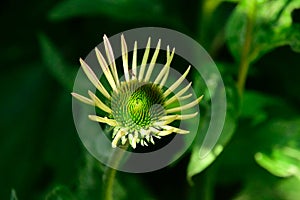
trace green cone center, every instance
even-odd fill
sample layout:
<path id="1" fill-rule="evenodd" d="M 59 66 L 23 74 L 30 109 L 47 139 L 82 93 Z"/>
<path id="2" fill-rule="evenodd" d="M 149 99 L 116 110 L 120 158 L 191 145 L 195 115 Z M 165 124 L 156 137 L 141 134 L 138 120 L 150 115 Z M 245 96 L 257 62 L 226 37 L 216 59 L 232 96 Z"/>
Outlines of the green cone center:
<path id="1" fill-rule="evenodd" d="M 111 104 L 112 108 L 112 113 L 117 122 L 123 126 L 133 130 L 146 129 L 154 122 L 158 120 L 164 114 L 164 110 L 163 106 L 164 102 L 163 93 L 161 89 L 158 86 L 151 83 L 144 83 L 133 80 L 129 82 L 123 82 L 118 90 L 113 93 L 112 98 Z"/>

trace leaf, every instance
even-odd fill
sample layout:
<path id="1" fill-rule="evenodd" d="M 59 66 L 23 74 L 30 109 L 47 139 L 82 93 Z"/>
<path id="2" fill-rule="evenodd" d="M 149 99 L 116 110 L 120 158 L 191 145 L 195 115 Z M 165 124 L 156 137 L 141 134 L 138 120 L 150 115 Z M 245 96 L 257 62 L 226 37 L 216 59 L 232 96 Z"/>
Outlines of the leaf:
<path id="1" fill-rule="evenodd" d="M 87 1 L 83 0 L 66 0 L 56 5 L 50 12 L 48 17 L 52 20 L 63 20 L 75 17 L 102 15 L 106 15 L 113 18 L 121 20 L 147 20 L 160 19 L 160 17 L 164 15 L 162 8 L 162 4 L 158 1 L 151 1 L 143 0 L 139 1 L 131 0 L 121 0 L 117 1 L 103 0 L 91 0 Z"/>
<path id="2" fill-rule="evenodd" d="M 296 178 L 278 179 L 273 179 L 264 175 L 262 175 L 264 176 L 259 178 L 256 176 L 251 176 L 253 177 L 249 179 L 243 184 L 245 185 L 241 192 L 232 199 L 237 200 L 253 200 L 251 199 L 260 200 L 273 200 L 275 199 L 294 200 L 299 198 L 300 184 L 300 180 Z"/>
<path id="3" fill-rule="evenodd" d="M 256 162 L 271 173 L 276 176 L 283 177 L 287 177 L 294 176 L 300 178 L 300 144 L 299 140 L 300 136 L 300 118 L 288 120 L 277 119 L 267 124 L 258 131 L 261 137 L 265 138 L 269 137 L 269 147 L 267 148 L 261 149 L 256 153 L 255 158 Z"/>
<path id="4" fill-rule="evenodd" d="M 74 200 L 76 199 L 73 195 L 69 189 L 63 186 L 56 186 L 55 188 L 46 195 L 45 200 L 63 200 L 67 199 L 70 200 Z"/>
<path id="5" fill-rule="evenodd" d="M 59 51 L 54 45 L 45 35 L 41 34 L 39 36 L 39 41 L 43 60 L 49 71 L 64 87 L 70 91 L 72 91 L 71 90 L 73 86 L 73 81 L 75 77 L 76 70 L 66 63 L 63 58 Z"/>
<path id="6" fill-rule="evenodd" d="M 243 97 L 243 101 L 241 109 L 241 114 L 240 112 L 241 117 L 252 119 L 251 120 L 252 125 L 256 125 L 263 122 L 264 121 L 271 117 L 271 113 L 268 112 L 268 108 L 271 107 L 282 107 L 282 102 L 275 97 L 269 96 L 265 94 L 254 91 L 250 91 L 248 90 L 244 92 Z"/>
<path id="7" fill-rule="evenodd" d="M 238 62 L 241 58 L 242 54 L 241 53 L 243 48 L 247 42 L 250 42 L 250 49 L 248 53 L 250 63 L 277 47 L 285 45 L 290 45 L 294 51 L 299 51 L 300 37 L 300 28 L 297 24 L 293 24 L 292 21 L 291 12 L 295 9 L 300 7 L 300 0 L 279 0 L 275 1 L 267 0 L 256 0 L 252 1 L 242 0 L 235 9 L 227 23 L 226 30 L 226 36 L 228 45 L 231 52 Z M 246 31 L 252 31 L 249 33 Z M 246 37 L 248 33 L 248 37 Z"/>
<path id="8" fill-rule="evenodd" d="M 16 193 L 16 192 L 13 188 L 11 191 L 11 195 L 10 200 L 18 200 Z"/>
<path id="9" fill-rule="evenodd" d="M 239 100 L 237 92 L 235 86 L 232 81 L 230 85 L 229 83 L 226 88 L 227 105 L 225 123 L 219 139 L 213 149 L 209 152 L 207 156 L 203 158 L 200 158 L 199 153 L 202 147 L 202 145 L 207 128 L 208 128 L 211 116 L 208 114 L 203 118 L 201 119 L 203 124 L 192 150 L 192 152 L 187 171 L 187 178 L 190 183 L 192 183 L 191 177 L 201 172 L 211 164 L 223 150 L 226 144 L 227 144 L 235 130 L 238 110 Z M 217 86 L 215 93 L 217 99 L 220 92 L 219 92 Z M 210 108 L 207 109 L 210 110 Z"/>

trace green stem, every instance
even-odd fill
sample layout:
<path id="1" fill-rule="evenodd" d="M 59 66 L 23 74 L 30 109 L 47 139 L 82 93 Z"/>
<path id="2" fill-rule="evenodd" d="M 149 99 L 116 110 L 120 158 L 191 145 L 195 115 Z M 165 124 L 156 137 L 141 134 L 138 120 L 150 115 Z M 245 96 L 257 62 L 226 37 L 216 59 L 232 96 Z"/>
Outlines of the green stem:
<path id="1" fill-rule="evenodd" d="M 122 149 L 115 149 L 112 154 L 108 164 L 112 167 L 107 167 L 105 171 L 103 176 L 104 188 L 104 200 L 113 200 L 113 190 L 114 182 L 116 175 L 117 170 L 116 169 L 119 165 L 125 151 L 128 147 L 129 145 L 127 142 L 125 145 L 120 147 Z"/>
<path id="2" fill-rule="evenodd" d="M 247 15 L 247 22 L 245 36 L 245 41 L 242 49 L 241 58 L 239 65 L 239 70 L 238 75 L 237 86 L 239 94 L 242 96 L 245 85 L 246 80 L 250 63 L 251 44 L 252 40 L 254 24 L 254 20 L 256 4 L 256 1 L 251 1 L 253 2 L 249 7 L 249 9 Z"/>

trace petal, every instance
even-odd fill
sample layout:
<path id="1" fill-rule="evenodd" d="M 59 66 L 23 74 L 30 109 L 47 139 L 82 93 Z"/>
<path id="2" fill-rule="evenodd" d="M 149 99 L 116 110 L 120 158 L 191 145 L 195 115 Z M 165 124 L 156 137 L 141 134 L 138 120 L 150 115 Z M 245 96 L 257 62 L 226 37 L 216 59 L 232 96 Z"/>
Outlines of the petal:
<path id="1" fill-rule="evenodd" d="M 165 96 L 163 97 L 166 97 L 172 92 L 180 85 L 187 75 L 189 73 L 191 66 L 189 66 L 187 70 L 185 72 L 176 82 L 172 84 L 172 86 L 165 91 L 163 95 Z"/>
<path id="2" fill-rule="evenodd" d="M 107 57 L 108 59 L 108 63 L 110 67 L 111 65 L 111 70 L 113 75 L 115 79 L 116 84 L 119 85 L 119 80 L 116 66 L 115 61 L 115 60 L 112 48 L 108 39 L 106 35 L 104 35 L 103 39 Z"/>
<path id="3" fill-rule="evenodd" d="M 155 144 L 154 140 L 152 136 L 150 136 L 150 142 L 153 144 Z"/>
<path id="4" fill-rule="evenodd" d="M 169 130 L 160 131 L 158 134 L 158 136 L 165 136 L 170 134 L 173 133 L 173 129 L 169 129 Z"/>
<path id="5" fill-rule="evenodd" d="M 127 141 L 127 137 L 126 136 L 122 136 L 121 141 L 122 145 L 126 145 L 125 144 Z"/>
<path id="6" fill-rule="evenodd" d="M 177 99 L 189 89 L 192 83 L 190 82 L 189 84 L 173 96 L 165 102 L 165 106 L 169 105 L 170 104 L 176 100 Z"/>
<path id="7" fill-rule="evenodd" d="M 149 128 L 150 132 L 155 134 L 159 133 L 159 130 L 155 129 L 157 128 L 151 127 Z"/>
<path id="8" fill-rule="evenodd" d="M 181 106 L 173 108 L 167 109 L 166 108 L 166 113 L 171 113 L 180 111 L 185 110 L 192 107 L 196 105 L 202 100 L 203 96 L 203 95 L 201 96 L 192 102 L 188 104 Z"/>
<path id="9" fill-rule="evenodd" d="M 148 58 L 150 50 L 150 47 L 151 39 L 149 36 L 148 40 L 144 54 L 142 61 L 142 62 L 139 74 L 138 80 L 141 81 L 142 81 L 144 73 Z"/>
<path id="10" fill-rule="evenodd" d="M 113 90 L 117 89 L 116 88 L 116 85 L 110 70 L 108 66 L 106 61 L 101 53 L 97 47 L 96 46 L 95 50 L 97 58 L 98 61 L 102 69 L 102 72 L 103 70 L 105 76 Z"/>
<path id="11" fill-rule="evenodd" d="M 169 73 L 169 71 L 170 67 L 168 67 L 166 73 L 165 73 L 163 78 L 159 86 L 161 89 L 165 84 L 166 83 Z"/>
<path id="12" fill-rule="evenodd" d="M 135 134 L 132 140 L 131 146 L 135 149 L 136 147 L 136 145 L 138 137 L 138 132 L 135 132 Z"/>
<path id="13" fill-rule="evenodd" d="M 94 115 L 90 115 L 88 116 L 90 120 L 99 122 L 108 124 L 108 125 L 112 126 L 116 126 L 117 124 L 116 120 L 110 119 L 109 119 L 106 117 L 101 117 Z"/>
<path id="14" fill-rule="evenodd" d="M 155 122 L 154 125 L 157 126 L 166 125 L 178 119 L 178 115 L 173 115 L 169 116 L 165 116 L 159 119 L 159 121 Z"/>
<path id="15" fill-rule="evenodd" d="M 157 77 L 154 82 L 154 84 L 158 84 L 164 76 L 167 72 L 168 73 L 169 68 L 175 52 L 175 48 L 173 48 L 171 55 L 170 53 L 169 46 L 167 46 L 167 61 L 163 68 Z M 165 83 L 161 84 L 161 85 L 165 85 L 163 84 Z M 167 78 L 166 76 L 165 80 Z"/>
<path id="16" fill-rule="evenodd" d="M 94 106 L 94 102 L 90 99 L 87 98 L 83 96 L 73 92 L 74 93 L 71 93 L 72 96 L 78 100 L 82 102 L 87 104 L 92 105 Z"/>
<path id="17" fill-rule="evenodd" d="M 198 113 L 199 112 L 194 112 L 196 113 L 181 115 L 169 115 L 161 117 L 159 120 L 170 120 L 174 118 L 175 116 L 175 120 L 184 120 L 189 119 L 195 117 Z"/>
<path id="18" fill-rule="evenodd" d="M 109 99 L 111 98 L 109 93 L 107 91 L 103 86 L 96 75 L 95 74 L 92 70 L 87 64 L 85 61 L 80 58 L 80 62 L 83 70 L 85 74 L 86 74 L 88 78 L 93 84 L 103 95 Z"/>
<path id="19" fill-rule="evenodd" d="M 161 40 L 160 38 L 157 44 L 156 49 L 152 58 L 150 62 L 150 64 L 146 75 L 144 81 L 147 82 L 149 81 L 151 75 L 157 59 L 159 52 L 161 44 Z"/>
<path id="20" fill-rule="evenodd" d="M 128 81 L 129 81 L 128 63 L 128 51 L 126 42 L 123 33 L 121 36 L 121 43 L 122 55 L 123 65 L 125 80 Z"/>
<path id="21" fill-rule="evenodd" d="M 197 112 L 196 112 L 192 114 L 178 115 L 169 115 L 161 117 L 158 122 L 155 122 L 154 125 L 159 126 L 166 125 L 171 123 L 176 120 L 184 120 L 189 119 L 194 117 L 199 113 Z"/>
<path id="22" fill-rule="evenodd" d="M 116 148 L 118 142 L 123 135 L 123 131 L 121 130 L 119 130 L 114 138 L 112 142 L 112 148 Z"/>
<path id="23" fill-rule="evenodd" d="M 137 41 L 135 41 L 134 46 L 133 54 L 132 65 L 132 79 L 136 79 L 137 75 Z"/>
<path id="24" fill-rule="evenodd" d="M 160 127 L 167 130 L 172 130 L 172 132 L 180 134 L 185 134 L 189 133 L 189 131 L 177 128 L 167 125 L 164 125 Z"/>
<path id="25" fill-rule="evenodd" d="M 190 94 L 183 96 L 179 97 L 178 100 L 180 101 L 185 100 L 191 97 L 192 96 L 191 92 Z"/>
<path id="26" fill-rule="evenodd" d="M 88 93 L 91 98 L 96 106 L 102 110 L 110 114 L 111 114 L 112 110 L 99 99 L 94 93 L 89 90 Z"/>

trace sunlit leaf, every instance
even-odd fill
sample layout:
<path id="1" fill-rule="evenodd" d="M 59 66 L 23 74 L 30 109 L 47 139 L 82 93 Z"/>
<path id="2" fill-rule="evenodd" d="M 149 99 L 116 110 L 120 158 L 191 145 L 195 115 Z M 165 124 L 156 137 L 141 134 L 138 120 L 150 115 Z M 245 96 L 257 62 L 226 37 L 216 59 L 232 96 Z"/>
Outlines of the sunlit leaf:
<path id="1" fill-rule="evenodd" d="M 285 45 L 290 45 L 294 51 L 299 51 L 300 35 L 300 27 L 292 22 L 291 13 L 293 10 L 300 7 L 300 0 L 278 0 L 274 1 L 270 0 L 258 0 L 252 1 L 242 0 L 232 14 L 228 22 L 226 30 L 226 35 L 229 47 L 233 55 L 238 62 L 242 57 L 243 47 L 249 43 L 250 49 L 248 53 L 248 58 L 250 62 L 256 60 L 264 54 L 277 47 Z"/>
<path id="2" fill-rule="evenodd" d="M 269 143 L 270 143 L 268 148 L 262 149 L 256 153 L 255 158 L 258 164 L 276 176 L 283 177 L 295 176 L 300 178 L 300 144 L 299 140 L 300 136 L 300 119 L 296 119 L 292 120 L 275 120 L 270 123 L 266 124 L 259 132 L 262 136 L 270 137 Z"/>
<path id="3" fill-rule="evenodd" d="M 202 118 L 202 127 L 199 133 L 198 132 L 199 137 L 196 141 L 193 147 L 191 157 L 188 166 L 187 173 L 187 177 L 190 183 L 192 183 L 191 177 L 199 173 L 209 166 L 217 157 L 223 150 L 226 144 L 227 144 L 235 130 L 236 126 L 237 115 L 239 107 L 239 100 L 236 89 L 234 85 L 227 85 L 226 89 L 227 103 L 227 109 L 224 127 L 220 136 L 217 143 L 210 153 L 204 158 L 200 159 L 199 154 L 203 140 L 203 137 L 208 127 L 210 120 L 211 116 L 209 114 Z M 215 95 L 218 95 L 218 90 L 216 87 Z"/>

